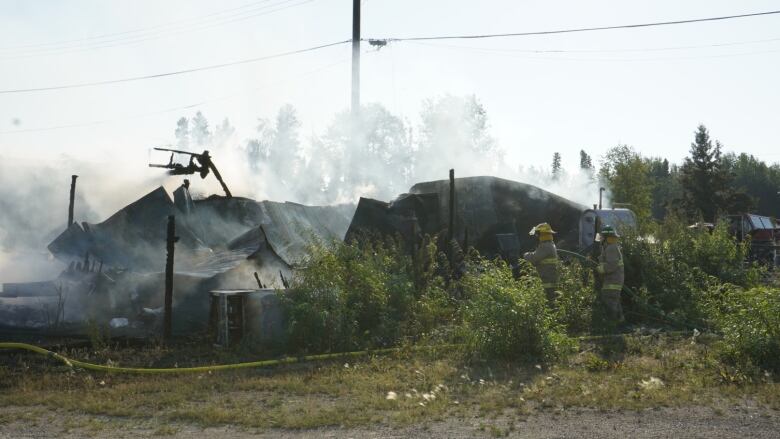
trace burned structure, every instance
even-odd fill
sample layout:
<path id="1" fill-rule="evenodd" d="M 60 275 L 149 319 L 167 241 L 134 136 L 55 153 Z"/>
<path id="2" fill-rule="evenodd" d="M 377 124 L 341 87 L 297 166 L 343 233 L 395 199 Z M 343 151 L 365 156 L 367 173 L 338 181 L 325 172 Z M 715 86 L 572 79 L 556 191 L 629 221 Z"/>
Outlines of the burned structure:
<path id="1" fill-rule="evenodd" d="M 363 234 L 398 235 L 408 240 L 419 239 L 423 234 L 450 236 L 462 245 L 473 246 L 482 254 L 491 257 L 499 255 L 507 257 L 517 257 L 523 249 L 532 249 L 535 243 L 527 231 L 541 222 L 549 222 L 554 229 L 559 231 L 556 240 L 562 248 L 577 249 L 579 242 L 579 225 L 581 215 L 585 207 L 535 186 L 494 177 L 480 176 L 446 180 L 419 183 L 389 203 L 361 197 L 347 234 L 347 239 L 354 239 Z"/>
<path id="2" fill-rule="evenodd" d="M 311 244 L 363 238 L 367 235 L 400 237 L 411 245 L 418 245 L 425 235 L 436 236 L 444 246 L 475 247 L 483 256 L 515 259 L 536 244 L 527 231 L 541 222 L 549 222 L 558 233 L 556 241 L 560 248 L 575 250 L 592 241 L 594 223 L 612 221 L 618 217 L 635 224 L 633 214 L 626 209 L 593 210 L 532 185 L 491 177 L 455 178 L 451 171 L 450 179 L 419 183 L 390 202 L 361 198 L 358 205 L 308 206 L 289 202 L 257 201 L 243 197 L 214 195 L 203 199 L 192 199 L 187 180 L 170 195 L 160 186 L 99 223 L 73 222 L 47 246 L 50 254 L 68 266 L 57 278 L 41 282 L 4 284 L 0 297 L 0 327 L 46 329 L 62 333 L 84 331 L 87 322 L 110 327 L 114 335 L 161 335 L 164 320 L 174 335 L 205 330 L 216 318 L 222 330 L 222 343 L 229 344 L 242 337 L 246 328 L 266 326 L 256 318 L 264 312 L 277 332 L 283 318 L 274 307 L 274 289 L 286 289 L 296 267 L 307 260 Z"/>
<path id="3" fill-rule="evenodd" d="M 305 259 L 308 245 L 344 239 L 354 207 L 349 205 L 327 206 L 307 206 L 289 202 L 255 201 L 247 198 L 214 196 L 194 201 L 186 183 L 174 191 L 172 199 L 163 187 L 157 188 L 100 223 L 73 223 L 48 246 L 48 251 L 68 267 L 58 278 L 49 281 L 23 284 L 5 284 L 0 297 L 0 324 L 7 327 L 50 328 L 82 327 L 88 321 L 111 326 L 120 331 L 159 331 L 148 322 L 159 322 L 162 311 L 166 257 L 166 230 L 169 217 L 175 217 L 176 261 L 173 277 L 173 333 L 180 333 L 205 329 L 209 320 L 209 292 L 213 290 L 257 288 L 259 284 L 268 288 L 282 288 L 295 266 Z M 56 308 L 56 318 L 50 315 Z"/>

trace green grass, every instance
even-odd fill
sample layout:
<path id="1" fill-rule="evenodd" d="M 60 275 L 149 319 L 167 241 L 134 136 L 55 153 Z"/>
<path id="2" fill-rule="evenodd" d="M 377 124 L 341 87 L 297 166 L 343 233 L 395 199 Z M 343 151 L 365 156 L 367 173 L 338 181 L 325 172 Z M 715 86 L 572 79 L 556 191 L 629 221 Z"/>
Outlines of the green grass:
<path id="1" fill-rule="evenodd" d="M 455 417 L 480 416 L 491 434 L 506 435 L 508 427 L 493 427 L 492 419 L 509 416 L 519 420 L 538 410 L 557 410 L 575 407 L 609 410 L 657 407 L 708 406 L 720 411 L 725 403 L 747 399 L 780 411 L 780 385 L 767 378 L 750 381 L 729 379 L 722 365 L 714 360 L 707 340 L 656 336 L 648 337 L 625 337 L 581 344 L 581 352 L 553 367 L 477 361 L 460 353 L 403 353 L 338 362 L 314 363 L 273 368 L 173 376 L 102 374 L 70 369 L 24 353 L 6 359 L 0 369 L 0 414 L 13 407 L 13 414 L 46 410 L 101 418 L 88 425 L 66 426 L 94 432 L 106 428 L 106 420 L 148 424 L 161 435 L 175 434 L 174 425 L 218 426 L 227 424 L 250 428 L 305 429 L 326 426 L 357 426 L 371 424 L 409 425 Z M 154 348 L 146 350 L 106 350 L 99 354 L 82 352 L 95 361 L 109 358 L 121 364 L 146 366 L 170 361 L 177 356 L 177 350 Z M 189 362 L 222 362 L 225 358 L 196 357 Z M 13 416 L 0 416 L 0 424 L 14 421 Z M 387 399 L 388 392 L 395 392 L 397 399 Z M 229 352 L 220 356 L 241 355 Z"/>

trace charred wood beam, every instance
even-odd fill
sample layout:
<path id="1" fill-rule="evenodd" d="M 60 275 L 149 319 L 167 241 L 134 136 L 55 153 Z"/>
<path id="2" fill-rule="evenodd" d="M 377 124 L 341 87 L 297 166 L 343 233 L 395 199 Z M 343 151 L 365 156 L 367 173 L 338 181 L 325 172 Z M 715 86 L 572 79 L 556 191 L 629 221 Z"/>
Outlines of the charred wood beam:
<path id="1" fill-rule="evenodd" d="M 167 253 L 166 257 L 165 278 L 164 312 L 163 331 L 163 339 L 170 340 L 172 333 L 172 305 L 173 287 L 174 261 L 175 243 L 179 240 L 175 235 L 175 216 L 171 215 L 168 218 L 167 228 L 166 249 Z"/>
<path id="2" fill-rule="evenodd" d="M 282 271 L 280 269 L 279 272 L 281 280 L 281 281 L 283 285 L 286 289 L 290 287 L 289 281 L 286 279 Z"/>

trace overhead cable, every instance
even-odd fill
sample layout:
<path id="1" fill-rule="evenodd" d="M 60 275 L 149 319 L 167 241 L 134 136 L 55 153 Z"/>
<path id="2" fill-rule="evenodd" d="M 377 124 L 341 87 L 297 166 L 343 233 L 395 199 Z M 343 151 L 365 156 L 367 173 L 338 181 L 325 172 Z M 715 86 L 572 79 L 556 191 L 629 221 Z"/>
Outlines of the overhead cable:
<path id="1" fill-rule="evenodd" d="M 79 88 L 89 87 L 144 80 L 173 76 L 223 68 L 237 65 L 253 63 L 278 58 L 314 51 L 334 46 L 351 43 L 350 39 L 317 46 L 265 56 L 229 62 L 174 71 L 147 75 L 99 81 L 28 88 L 12 89 L 0 90 L 0 94 L 6 94 L 25 93 L 46 91 Z"/>
<path id="2" fill-rule="evenodd" d="M 768 11 L 734 15 L 671 21 L 634 24 L 581 28 L 572 28 L 542 31 L 536 31 L 490 34 L 462 35 L 424 36 L 393 38 L 372 38 L 364 40 L 385 40 L 391 42 L 416 41 L 458 39 L 477 39 L 545 35 L 586 32 L 625 29 L 631 29 L 649 27 L 664 26 L 708 22 L 772 15 L 780 14 L 780 10 Z"/>

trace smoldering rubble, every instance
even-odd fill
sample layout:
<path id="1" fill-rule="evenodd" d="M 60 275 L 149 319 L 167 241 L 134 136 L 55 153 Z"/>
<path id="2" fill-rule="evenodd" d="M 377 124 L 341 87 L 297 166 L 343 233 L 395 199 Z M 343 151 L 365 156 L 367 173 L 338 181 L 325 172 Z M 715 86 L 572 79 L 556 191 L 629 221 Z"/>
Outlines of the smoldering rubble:
<path id="1" fill-rule="evenodd" d="M 354 209 L 352 205 L 310 206 L 287 202 L 257 201 L 246 198 L 213 196 L 200 200 L 193 200 L 187 187 L 181 185 L 171 196 L 161 186 L 99 223 L 73 223 L 47 246 L 55 258 L 65 263 L 67 267 L 57 278 L 49 281 L 4 285 L 0 298 L 0 327 L 51 330 L 58 333 L 83 332 L 85 325 L 120 326 L 139 332 L 154 331 L 162 307 L 166 245 L 166 224 L 169 216 L 175 216 L 177 237 L 174 272 L 174 331 L 178 333 L 204 329 L 209 323 L 208 292 L 217 289 L 248 288 L 283 288 L 283 280 L 291 277 L 293 267 L 304 259 L 309 246 L 317 242 L 327 243 L 344 238 Z"/>
<path id="2" fill-rule="evenodd" d="M 161 186 L 98 223 L 73 223 L 47 246 L 50 254 L 68 267 L 56 278 L 39 282 L 4 284 L 0 299 L 0 329 L 32 329 L 60 334 L 83 333 L 89 324 L 111 327 L 113 332 L 143 335 L 159 334 L 164 294 L 166 255 L 166 226 L 169 216 L 174 216 L 176 225 L 175 263 L 173 269 L 173 333 L 182 334 L 206 330 L 210 320 L 210 293 L 216 290 L 284 289 L 298 267 L 306 261 L 312 245 L 377 236 L 399 238 L 408 243 L 420 242 L 424 235 L 454 240 L 464 247 L 473 247 L 485 256 L 513 259 L 533 244 L 527 230 L 546 220 L 559 232 L 557 240 L 561 248 L 580 249 L 592 242 L 594 217 L 631 212 L 624 209 L 593 210 L 535 186 L 494 177 L 469 177 L 418 183 L 390 202 L 361 198 L 357 205 L 308 206 L 289 202 L 260 201 L 239 197 L 212 196 L 193 200 L 186 183 L 174 191 L 172 197 Z"/>

